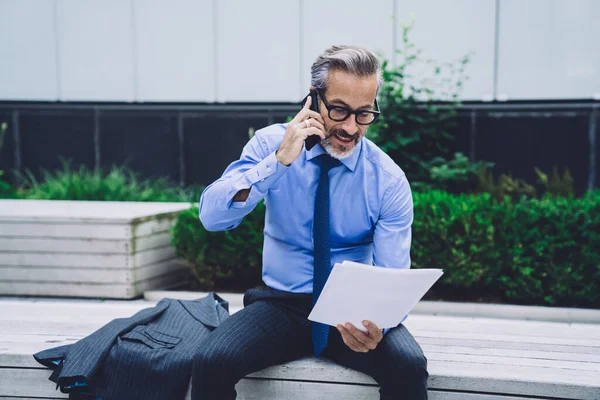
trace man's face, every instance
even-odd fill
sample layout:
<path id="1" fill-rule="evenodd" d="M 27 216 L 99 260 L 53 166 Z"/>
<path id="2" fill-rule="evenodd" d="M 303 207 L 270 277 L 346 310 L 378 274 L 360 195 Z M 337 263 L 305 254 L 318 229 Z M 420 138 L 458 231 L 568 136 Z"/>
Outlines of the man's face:
<path id="1" fill-rule="evenodd" d="M 362 77 L 339 70 L 334 70 L 329 73 L 328 85 L 324 97 L 331 106 L 340 106 L 349 108 L 353 110 L 373 110 L 378 84 L 376 76 Z M 365 134 L 368 126 L 357 124 L 355 115 L 350 115 L 345 121 L 337 122 L 329 118 L 328 111 L 324 103 L 320 100 L 320 112 L 325 121 L 326 137 L 320 144 L 333 158 L 342 159 L 351 155 L 359 142 Z"/>

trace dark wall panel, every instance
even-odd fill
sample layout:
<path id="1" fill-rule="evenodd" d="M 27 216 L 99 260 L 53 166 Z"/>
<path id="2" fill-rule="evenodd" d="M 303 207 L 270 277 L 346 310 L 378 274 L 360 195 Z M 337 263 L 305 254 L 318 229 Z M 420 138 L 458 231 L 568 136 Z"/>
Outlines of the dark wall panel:
<path id="1" fill-rule="evenodd" d="M 574 179 L 576 191 L 581 194 L 587 186 L 587 178 L 589 163 L 588 117 L 582 116 L 540 116 L 532 117 L 522 116 L 518 117 L 492 116 L 478 118 L 478 126 L 476 155 L 478 159 L 489 161 L 496 163 L 495 172 L 499 174 L 512 172 L 513 176 L 522 178 L 532 185 L 538 181 L 534 169 L 535 165 L 546 173 L 550 174 L 556 165 L 561 173 L 568 167 Z"/>
<path id="2" fill-rule="evenodd" d="M 61 158 L 71 161 L 73 167 L 84 165 L 92 169 L 95 164 L 95 158 L 93 134 L 93 117 L 91 113 L 69 113 L 46 111 L 47 112 L 35 113 L 31 112 L 21 113 L 19 120 L 20 140 L 22 168 L 30 170 L 39 177 L 41 168 L 53 171 L 62 168 Z"/>
<path id="3" fill-rule="evenodd" d="M 272 119 L 273 123 L 285 123 L 287 122 L 289 118 L 293 118 L 296 114 L 295 112 L 291 111 L 288 113 L 276 113 L 272 115 Z"/>
<path id="4" fill-rule="evenodd" d="M 184 148 L 186 164 L 186 183 L 207 185 L 218 179 L 229 164 L 240 157 L 242 149 L 249 139 L 248 131 L 251 126 L 256 130 L 260 129 L 268 124 L 268 117 L 249 117 L 241 118 L 237 115 L 221 115 L 217 117 L 188 117 L 184 120 L 185 144 Z"/>
<path id="5" fill-rule="evenodd" d="M 125 166 L 141 173 L 144 178 L 166 177 L 175 182 L 179 182 L 179 139 L 177 129 L 177 120 L 175 114 L 156 114 L 128 112 L 102 112 L 99 119 L 100 133 L 100 158 L 102 167 Z"/>
<path id="6" fill-rule="evenodd" d="M 596 165 L 595 173 L 594 186 L 596 189 L 600 189 L 600 112 L 596 113 L 595 130 L 595 145 L 596 149 L 595 154 L 595 167 Z"/>
<path id="7" fill-rule="evenodd" d="M 0 111 L 0 126 L 3 122 L 7 124 L 7 130 L 5 134 L 3 140 L 1 145 L 0 143 L 0 170 L 4 171 L 5 177 L 9 177 L 12 170 L 15 166 L 15 156 L 14 152 L 15 144 L 13 135 L 12 122 L 12 117 L 10 112 L 4 112 Z"/>
<path id="8" fill-rule="evenodd" d="M 459 152 L 463 153 L 467 158 L 470 156 L 471 146 L 471 134 L 472 118 L 470 114 L 461 114 L 458 116 L 457 125 L 450 129 L 450 133 L 454 138 L 454 143 L 451 149 L 452 153 Z M 475 127 L 477 127 L 477 121 L 475 121 Z"/>
<path id="9" fill-rule="evenodd" d="M 126 165 L 146 177 L 165 176 L 176 182 L 183 180 L 185 184 L 209 184 L 219 177 L 228 164 L 238 158 L 243 147 L 247 143 L 249 127 L 257 130 L 271 123 L 284 122 L 297 113 L 299 107 L 295 105 L 252 105 L 246 109 L 244 105 L 134 104 L 0 103 L 0 121 L 9 121 L 9 130 L 0 154 L 0 170 L 14 169 L 17 159 L 11 123 L 14 110 L 19 113 L 20 160 L 22 169 L 30 169 L 38 175 L 41 168 L 53 170 L 61 169 L 60 157 L 70 159 L 75 167 L 82 164 L 94 168 L 98 150 L 102 166 Z M 549 173 L 555 165 L 563 169 L 568 166 L 574 178 L 578 194 L 587 189 L 590 163 L 589 144 L 589 115 L 593 106 L 581 106 L 572 113 L 568 107 L 544 111 L 539 105 L 503 104 L 484 109 L 476 109 L 475 132 L 475 159 L 496 162 L 496 174 L 511 172 L 533 184 L 537 180 L 532 167 L 537 166 Z M 459 112 L 459 125 L 451 131 L 456 140 L 451 150 L 471 154 L 472 109 L 467 106 Z M 597 123 L 596 174 L 595 186 L 600 188 L 600 119 Z M 99 148 L 95 150 L 94 135 L 94 109 L 99 109 Z M 182 132 L 184 143 L 180 143 L 178 128 L 178 117 L 183 117 Z M 181 173 L 183 160 L 183 178 Z"/>

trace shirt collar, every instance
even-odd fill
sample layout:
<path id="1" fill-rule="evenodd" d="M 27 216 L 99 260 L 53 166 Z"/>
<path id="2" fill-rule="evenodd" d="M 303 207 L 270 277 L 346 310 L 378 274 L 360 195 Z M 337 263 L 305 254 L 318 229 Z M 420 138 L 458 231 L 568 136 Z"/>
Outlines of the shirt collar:
<path id="1" fill-rule="evenodd" d="M 357 149 L 349 156 L 339 161 L 352 171 L 354 171 L 358 162 L 362 149 L 363 137 L 357 145 Z M 322 146 L 316 145 L 310 150 L 305 150 L 306 161 L 309 161 L 321 155 L 326 153 Z"/>

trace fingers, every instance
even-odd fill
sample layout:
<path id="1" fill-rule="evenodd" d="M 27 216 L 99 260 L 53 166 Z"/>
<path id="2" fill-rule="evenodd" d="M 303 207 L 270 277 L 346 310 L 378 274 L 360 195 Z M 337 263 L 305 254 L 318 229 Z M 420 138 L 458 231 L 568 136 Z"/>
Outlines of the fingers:
<path id="1" fill-rule="evenodd" d="M 320 137 L 321 139 L 325 139 L 325 134 L 324 121 L 320 114 L 309 109 L 312 100 L 309 96 L 304 106 L 300 111 L 288 125 L 283 140 L 278 149 L 276 155 L 277 161 L 282 164 L 288 166 L 296 160 L 302 150 L 306 137 L 315 135 Z"/>
<path id="2" fill-rule="evenodd" d="M 324 121 L 320 114 L 320 113 L 314 111 L 310 109 L 312 102 L 311 96 L 308 96 L 306 101 L 302 109 L 298 113 L 290 122 L 290 124 L 298 124 L 309 118 L 313 119 L 320 122 L 322 124 L 324 124 Z"/>
<path id="3" fill-rule="evenodd" d="M 340 333 L 342 337 L 343 342 L 351 349 L 356 352 L 367 352 L 370 350 L 366 346 L 356 339 L 356 338 L 348 329 L 341 325 L 337 325 L 337 328 Z"/>
<path id="4" fill-rule="evenodd" d="M 300 129 L 301 134 L 303 135 L 297 137 L 297 140 L 305 140 L 309 136 L 316 135 L 324 139 L 325 137 L 324 133 L 318 128 L 316 127 L 309 127 L 311 128 L 306 128 Z"/>
<path id="5" fill-rule="evenodd" d="M 321 122 L 316 119 L 312 118 L 310 118 L 304 121 L 309 121 L 309 126 L 315 127 L 319 128 L 322 132 L 326 132 L 325 131 L 324 125 Z M 306 122 L 303 121 L 304 125 L 306 125 Z"/>
<path id="6" fill-rule="evenodd" d="M 378 328 L 379 327 L 370 321 L 366 320 L 362 322 L 364 323 L 363 324 L 367 329 L 371 337 L 378 342 L 382 341 L 383 336 L 383 332 L 382 330 Z"/>
<path id="7" fill-rule="evenodd" d="M 305 103 L 303 107 L 290 122 L 290 124 L 297 124 L 301 122 L 307 118 L 310 111 L 310 107 L 312 103 L 312 97 L 308 96 Z"/>
<path id="8" fill-rule="evenodd" d="M 322 138 L 320 139 L 325 139 L 325 130 L 322 124 L 314 119 L 310 119 L 308 125 L 308 129 L 305 120 L 296 126 L 298 130 L 305 134 L 304 139 L 308 136 L 316 135 Z"/>
<path id="9" fill-rule="evenodd" d="M 347 322 L 346 326 L 350 332 L 359 342 L 370 350 L 374 350 L 377 346 L 378 342 L 367 333 L 360 330 L 353 325 Z"/>
<path id="10" fill-rule="evenodd" d="M 308 110 L 306 114 L 305 119 L 308 118 L 314 119 L 315 120 L 322 124 L 324 124 L 324 121 L 320 113 L 317 112 L 312 110 Z"/>
<path id="11" fill-rule="evenodd" d="M 310 108 L 312 104 L 312 96 L 307 96 L 307 99 L 304 105 L 303 110 L 303 111 L 307 111 L 311 109 Z"/>
<path id="12" fill-rule="evenodd" d="M 346 326 L 338 325 L 337 327 L 341 334 L 345 344 L 353 350 L 359 352 L 367 352 L 376 348 L 382 337 L 371 337 L 377 333 L 373 331 L 373 335 L 369 330 L 369 334 L 363 332 L 350 323 L 346 323 Z M 374 324 L 370 325 L 374 327 Z"/>

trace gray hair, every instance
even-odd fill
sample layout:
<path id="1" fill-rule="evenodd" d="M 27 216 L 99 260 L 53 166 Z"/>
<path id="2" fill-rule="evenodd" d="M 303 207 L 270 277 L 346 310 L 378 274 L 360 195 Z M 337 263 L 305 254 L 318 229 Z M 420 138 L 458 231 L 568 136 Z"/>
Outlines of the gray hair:
<path id="1" fill-rule="evenodd" d="M 366 49 L 355 46 L 350 46 L 340 45 L 331 47 L 318 56 L 311 68 L 311 85 L 317 89 L 325 91 L 328 83 L 328 75 L 330 70 L 339 70 L 351 73 L 361 77 L 376 75 L 378 83 L 378 91 L 382 84 L 382 78 L 381 65 L 377 56 L 372 52 Z"/>

